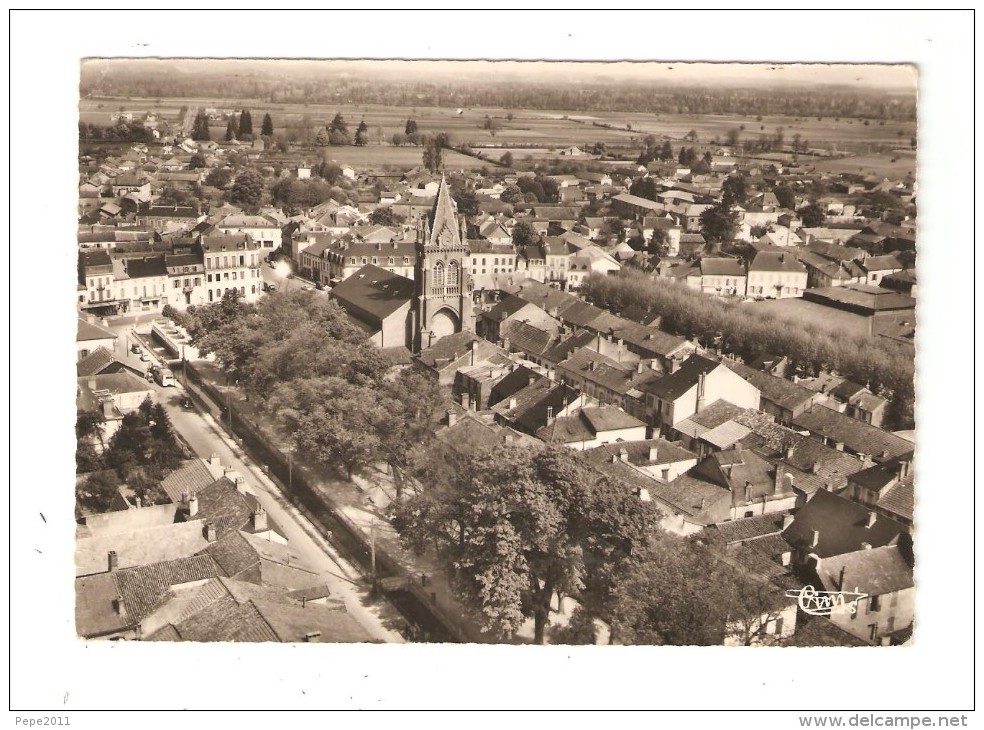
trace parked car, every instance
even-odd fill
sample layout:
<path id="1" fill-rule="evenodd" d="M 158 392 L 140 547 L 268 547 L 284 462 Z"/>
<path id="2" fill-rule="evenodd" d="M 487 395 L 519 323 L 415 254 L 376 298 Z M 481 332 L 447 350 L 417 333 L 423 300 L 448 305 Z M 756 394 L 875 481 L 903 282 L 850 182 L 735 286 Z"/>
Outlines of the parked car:
<path id="1" fill-rule="evenodd" d="M 140 352 L 140 360 L 143 362 L 149 362 L 151 359 L 149 355 L 146 351 L 142 350 Z"/>
<path id="2" fill-rule="evenodd" d="M 194 404 L 191 398 L 187 396 L 181 397 L 180 403 L 181 407 L 189 410 L 194 409 Z"/>
<path id="3" fill-rule="evenodd" d="M 141 352 L 141 348 L 139 344 L 135 343 L 133 343 L 130 349 L 132 354 L 140 354 Z"/>

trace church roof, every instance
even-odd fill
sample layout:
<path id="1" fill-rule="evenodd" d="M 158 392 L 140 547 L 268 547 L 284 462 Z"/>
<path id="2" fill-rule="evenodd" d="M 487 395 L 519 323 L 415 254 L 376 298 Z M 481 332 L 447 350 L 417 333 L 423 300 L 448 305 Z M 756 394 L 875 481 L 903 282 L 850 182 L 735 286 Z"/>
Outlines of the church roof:
<path id="1" fill-rule="evenodd" d="M 454 204 L 446 179 L 442 176 L 440 185 L 434 205 L 430 232 L 427 238 L 428 245 L 450 247 L 463 246 Z"/>

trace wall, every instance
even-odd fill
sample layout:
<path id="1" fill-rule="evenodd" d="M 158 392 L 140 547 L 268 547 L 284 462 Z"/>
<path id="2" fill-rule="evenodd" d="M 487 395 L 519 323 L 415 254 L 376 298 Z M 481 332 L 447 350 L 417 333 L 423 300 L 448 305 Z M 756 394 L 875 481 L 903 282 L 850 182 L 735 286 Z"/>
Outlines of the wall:
<path id="1" fill-rule="evenodd" d="M 830 619 L 838 626 L 848 632 L 866 641 L 871 641 L 870 625 L 877 624 L 875 643 L 881 643 L 882 638 L 890 633 L 907 627 L 912 624 L 914 614 L 915 588 L 911 587 L 894 593 L 879 596 L 880 605 L 878 611 L 869 611 L 871 597 L 859 601 L 856 614 L 851 614 L 849 605 L 838 606 L 833 609 Z M 892 605 L 893 594 L 897 603 L 893 609 Z M 889 618 L 894 618 L 894 624 L 889 624 Z M 854 590 L 852 586 L 844 590 Z M 847 584 L 851 585 L 848 577 Z"/>

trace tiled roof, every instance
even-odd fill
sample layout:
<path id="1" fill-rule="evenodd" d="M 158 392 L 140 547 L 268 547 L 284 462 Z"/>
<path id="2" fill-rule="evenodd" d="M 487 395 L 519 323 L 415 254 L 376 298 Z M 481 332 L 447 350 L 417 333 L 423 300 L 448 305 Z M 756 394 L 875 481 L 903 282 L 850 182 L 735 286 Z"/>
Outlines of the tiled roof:
<path id="1" fill-rule="evenodd" d="M 870 512 L 867 508 L 824 490 L 819 490 L 797 513 L 792 523 L 783 533 L 784 539 L 792 546 L 817 555 L 823 559 L 833 556 L 856 551 L 862 548 L 862 542 L 878 547 L 895 543 L 904 531 L 902 525 L 884 516 L 876 515 L 873 524 L 869 527 Z M 817 545 L 812 545 L 814 531 L 820 532 Z"/>
<path id="2" fill-rule="evenodd" d="M 729 258 L 701 258 L 699 264 L 702 275 L 718 275 L 739 277 L 743 277 L 747 274 L 740 260 Z"/>
<path id="3" fill-rule="evenodd" d="M 243 495 L 237 490 L 235 485 L 226 477 L 222 477 L 197 492 L 198 506 L 197 518 L 210 521 L 215 525 L 217 537 L 221 538 L 229 532 L 241 529 L 248 521 L 251 515 L 251 511 Z"/>
<path id="4" fill-rule="evenodd" d="M 777 253 L 769 251 L 759 251 L 749 267 L 749 272 L 801 272 L 805 274 L 806 270 L 793 254 Z"/>
<path id="5" fill-rule="evenodd" d="M 353 308 L 359 312 L 367 314 L 380 322 L 409 302 L 414 295 L 415 285 L 413 281 L 397 274 L 389 272 L 379 267 L 368 264 L 331 289 L 331 297 L 339 302 L 346 309 Z"/>
<path id="6" fill-rule="evenodd" d="M 111 364 L 115 361 L 114 355 L 105 348 L 100 346 L 94 351 L 76 363 L 77 377 L 86 377 L 100 373 Z"/>
<path id="7" fill-rule="evenodd" d="M 911 450 L 911 444 L 904 439 L 821 405 L 817 404 L 792 419 L 793 425 L 838 443 L 842 443 L 853 452 L 870 454 L 876 462 L 901 455 Z"/>
<path id="8" fill-rule="evenodd" d="M 609 461 L 611 456 L 619 456 L 624 449 L 630 464 L 637 466 L 652 466 L 692 460 L 696 461 L 697 455 L 678 445 L 663 439 L 656 438 L 636 441 L 623 441 L 612 444 L 606 444 L 585 452 L 587 456 L 594 455 L 602 460 Z M 650 457 L 652 448 L 656 450 L 656 459 L 651 462 Z"/>
<path id="9" fill-rule="evenodd" d="M 117 567 L 121 569 L 189 557 L 200 551 L 206 544 L 202 521 L 196 520 L 191 522 L 160 525 L 132 531 L 105 533 L 76 538 L 75 560 L 77 576 L 105 572 L 108 568 L 108 553 L 114 550 L 117 556 Z"/>
<path id="10" fill-rule="evenodd" d="M 742 363 L 725 358 L 721 362 L 727 367 L 759 390 L 763 399 L 776 404 L 782 408 L 792 410 L 800 407 L 811 401 L 815 396 L 813 392 L 806 388 L 793 382 L 747 366 Z"/>
<path id="11" fill-rule="evenodd" d="M 650 489 L 652 496 L 662 500 L 678 511 L 688 516 L 696 516 L 713 505 L 726 499 L 730 502 L 730 494 L 728 490 L 716 484 L 686 474 L 669 483 L 654 482 Z"/>
<path id="12" fill-rule="evenodd" d="M 557 334 L 524 322 L 515 320 L 508 320 L 500 328 L 499 336 L 510 339 L 510 346 L 528 354 L 536 356 L 542 356 L 550 362 L 556 362 L 548 356 L 552 345 L 558 338 Z"/>
<path id="13" fill-rule="evenodd" d="M 745 426 L 734 421 L 727 421 L 724 423 L 700 434 L 700 439 L 720 449 L 726 449 L 737 443 L 752 431 Z"/>
<path id="14" fill-rule="evenodd" d="M 590 407 L 582 409 L 580 414 L 594 433 L 631 428 L 644 427 L 645 423 L 637 418 L 614 406 L 607 405 L 596 407 Z"/>
<path id="15" fill-rule="evenodd" d="M 901 548 L 897 545 L 888 545 L 827 557 L 822 560 L 817 573 L 826 591 L 855 591 L 874 596 L 882 595 L 914 587 L 912 567 L 906 559 Z"/>
<path id="16" fill-rule="evenodd" d="M 577 415 L 556 418 L 555 423 L 543 425 L 536 432 L 536 436 L 547 443 L 562 443 L 567 444 L 593 440 L 595 435 L 584 420 Z"/>
<path id="17" fill-rule="evenodd" d="M 258 572 L 256 576 L 244 577 L 244 573 L 259 565 L 260 557 L 249 542 L 237 531 L 233 531 L 204 548 L 203 553 L 209 555 L 221 569 L 224 576 L 235 578 L 239 577 L 245 580 L 252 578 L 258 578 Z"/>
<path id="18" fill-rule="evenodd" d="M 748 541 L 763 537 L 767 535 L 777 535 L 782 531 L 783 516 L 780 512 L 762 515 L 719 523 L 714 526 L 714 530 L 728 543 Z"/>
<path id="19" fill-rule="evenodd" d="M 186 462 L 166 476 L 161 483 L 161 487 L 173 502 L 180 502 L 183 494 L 193 495 L 212 484 L 215 480 L 208 468 L 201 459 L 193 459 Z"/>
<path id="20" fill-rule="evenodd" d="M 719 367 L 720 363 L 695 354 L 693 354 L 682 364 L 676 372 L 669 373 L 662 378 L 646 386 L 647 391 L 665 400 L 674 401 L 693 387 L 697 385 L 699 376 L 710 372 Z"/>
<path id="21" fill-rule="evenodd" d="M 201 642 L 215 641 L 230 642 L 272 642 L 279 641 L 277 634 L 261 615 L 252 602 L 239 603 L 230 595 L 212 603 L 204 609 L 185 620 L 175 627 L 182 640 Z"/>
<path id="22" fill-rule="evenodd" d="M 77 634 L 84 637 L 96 636 L 122 629 L 135 623 L 131 616 L 121 616 L 114 608 L 114 602 L 119 595 L 115 573 L 103 573 L 75 579 L 75 617 Z"/>
<path id="23" fill-rule="evenodd" d="M 76 342 L 107 339 L 116 339 L 117 335 L 111 330 L 101 325 L 89 322 L 83 319 L 79 319 L 78 324 Z"/>
<path id="24" fill-rule="evenodd" d="M 124 268 L 128 277 L 132 279 L 151 277 L 162 277 L 167 276 L 167 269 L 165 265 L 164 255 L 151 257 L 126 259 L 124 262 Z"/>
<path id="25" fill-rule="evenodd" d="M 624 366 L 609 358 L 586 347 L 578 350 L 567 359 L 558 365 L 558 370 L 562 370 L 599 385 L 616 393 L 624 394 L 630 389 L 632 381 L 637 371 L 633 368 Z"/>
<path id="26" fill-rule="evenodd" d="M 129 619 L 133 621 L 141 620 L 155 609 L 166 599 L 171 586 L 215 577 L 219 575 L 219 568 L 209 555 L 199 555 L 190 557 L 138 567 L 120 570 L 113 573 Z"/>
<path id="27" fill-rule="evenodd" d="M 796 632 L 784 642 L 784 646 L 803 647 L 866 647 L 870 644 L 840 628 L 827 618 L 800 613 L 797 617 Z"/>

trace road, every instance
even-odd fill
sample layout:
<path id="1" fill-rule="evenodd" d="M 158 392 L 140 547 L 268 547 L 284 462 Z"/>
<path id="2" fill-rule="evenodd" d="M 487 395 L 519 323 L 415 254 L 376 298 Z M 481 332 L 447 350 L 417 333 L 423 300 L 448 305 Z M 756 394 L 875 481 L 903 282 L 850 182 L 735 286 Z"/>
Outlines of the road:
<path id="1" fill-rule="evenodd" d="M 384 600 L 371 598 L 368 585 L 361 579 L 359 571 L 322 538 L 315 527 L 282 496 L 277 485 L 218 427 L 211 415 L 181 407 L 180 402 L 187 392 L 182 386 L 163 388 L 152 382 L 158 401 L 164 405 L 174 428 L 199 457 L 208 457 L 215 452 L 224 465 L 229 465 L 245 478 L 248 485 L 271 519 L 276 522 L 288 539 L 291 552 L 317 572 L 328 586 L 332 596 L 343 600 L 350 615 L 376 640 L 389 643 L 402 643 L 406 640 L 399 632 L 406 622 L 393 606 Z"/>

